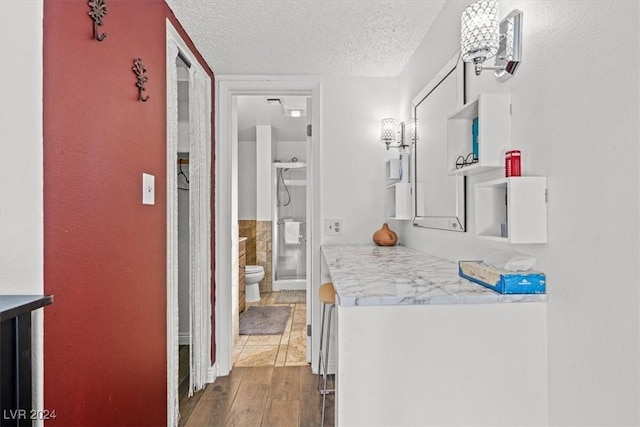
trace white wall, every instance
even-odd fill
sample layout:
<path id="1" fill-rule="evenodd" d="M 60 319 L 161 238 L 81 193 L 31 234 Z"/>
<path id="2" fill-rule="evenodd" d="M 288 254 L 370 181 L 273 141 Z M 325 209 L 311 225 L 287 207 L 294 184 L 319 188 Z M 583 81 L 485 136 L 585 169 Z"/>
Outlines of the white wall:
<path id="1" fill-rule="evenodd" d="M 397 150 L 387 151 L 384 144 L 380 143 L 380 120 L 385 117 L 397 117 L 397 102 L 398 78 L 389 78 L 326 77 L 323 82 L 321 169 L 321 221 L 327 218 L 343 220 L 343 235 L 329 237 L 322 233 L 321 244 L 358 243 L 371 243 L 373 233 L 379 229 L 385 220 L 385 185 L 384 170 L 386 159 L 398 156 Z"/>
<path id="2" fill-rule="evenodd" d="M 256 141 L 238 141 L 238 220 L 256 220 L 256 187 L 257 183 L 256 176 Z"/>
<path id="3" fill-rule="evenodd" d="M 548 309 L 549 423 L 553 425 L 640 425 L 640 306 L 639 195 L 640 191 L 638 135 L 639 12 L 638 2 L 622 1 L 575 2 L 570 1 L 503 1 L 500 8 L 503 16 L 516 7 L 524 12 L 523 62 L 515 77 L 504 83 L 496 82 L 490 72 L 469 81 L 467 95 L 471 98 L 481 91 L 512 93 L 512 142 L 523 151 L 523 173 L 529 175 L 547 175 L 549 191 L 548 215 L 549 231 L 547 245 L 519 245 L 515 249 L 537 256 L 539 268 L 547 274 L 549 299 Z M 446 3 L 436 22 L 401 76 L 401 109 L 407 110 L 411 99 L 458 48 L 461 11 L 470 1 Z M 401 226 L 401 236 L 407 245 L 453 260 L 483 256 L 492 247 L 507 247 L 480 241 L 474 237 L 473 214 L 474 205 L 472 199 L 468 205 L 469 233 L 460 233 L 412 228 L 408 223 Z M 500 175 L 501 171 L 469 179 L 470 195 L 474 183 Z"/>
<path id="4" fill-rule="evenodd" d="M 272 202 L 271 198 L 272 180 L 272 173 L 273 147 L 272 142 L 273 140 L 272 127 L 261 125 L 256 127 L 256 161 L 255 165 L 256 175 L 256 219 L 259 221 L 270 221 L 272 217 Z"/>
<path id="5" fill-rule="evenodd" d="M 190 320 L 190 285 L 189 281 L 190 275 L 190 241 L 189 224 L 190 220 L 189 213 L 189 191 L 178 190 L 178 299 L 179 307 L 178 311 L 179 315 L 179 340 L 181 345 L 185 345 L 189 343 L 189 338 L 191 329 Z M 178 177 L 178 186 L 181 188 L 188 188 L 183 176 Z M 182 165 L 182 171 L 190 177 L 188 165 Z"/>
<path id="6" fill-rule="evenodd" d="M 0 185 L 2 200 L 0 207 L 1 245 L 0 260 L 1 294 L 42 293 L 43 289 L 43 167 L 42 88 L 43 82 L 42 65 L 42 28 L 43 8 L 42 1 L 24 2 L 3 0 L 0 4 L 1 31 L 0 38 L 1 92 L 0 168 L 1 178 Z M 21 43 L 15 43 L 16 38 L 20 38 Z"/>
<path id="7" fill-rule="evenodd" d="M 43 65 L 43 0 L 25 1 L 2 1 L 0 3 L 0 211 L 0 294 L 42 294 L 44 289 L 43 278 L 43 131 L 42 125 Z M 38 310 L 33 318 L 32 358 L 34 362 L 34 407 L 43 408 L 43 323 L 42 310 Z"/>
<path id="8" fill-rule="evenodd" d="M 189 119 L 189 82 L 187 76 L 187 80 L 179 80 L 178 83 L 178 152 L 190 152 Z M 178 70 L 182 70 L 182 68 L 178 66 Z M 188 77 L 188 69 L 185 73 Z"/>
<path id="9" fill-rule="evenodd" d="M 276 149 L 275 158 L 283 162 L 290 162 L 293 157 L 297 158 L 299 162 L 305 162 L 307 159 L 307 147 L 306 140 L 302 139 L 299 141 L 277 141 L 276 145 Z M 304 138 L 304 134 L 299 137 Z"/>

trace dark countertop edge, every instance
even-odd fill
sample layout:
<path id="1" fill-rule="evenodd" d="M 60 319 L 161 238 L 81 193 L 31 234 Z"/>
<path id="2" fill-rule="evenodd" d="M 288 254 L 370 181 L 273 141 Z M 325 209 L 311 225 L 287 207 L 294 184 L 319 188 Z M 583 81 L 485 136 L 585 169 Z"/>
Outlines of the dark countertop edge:
<path id="1" fill-rule="evenodd" d="M 7 309 L 0 311 L 0 322 L 17 316 L 27 312 L 33 311 L 53 303 L 53 295 L 0 295 L 0 298 L 9 298 L 18 300 L 15 305 L 12 305 Z"/>

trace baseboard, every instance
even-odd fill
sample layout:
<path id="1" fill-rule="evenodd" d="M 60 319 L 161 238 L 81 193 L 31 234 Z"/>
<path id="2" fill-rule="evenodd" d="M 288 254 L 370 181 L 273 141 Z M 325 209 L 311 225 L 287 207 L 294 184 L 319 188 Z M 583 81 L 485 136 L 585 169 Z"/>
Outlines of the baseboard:
<path id="1" fill-rule="evenodd" d="M 179 345 L 190 345 L 191 338 L 191 334 L 189 333 L 179 332 Z"/>
<path id="2" fill-rule="evenodd" d="M 273 291 L 290 290 L 306 290 L 306 280 L 284 280 L 282 281 L 276 281 L 272 283 L 272 287 Z"/>

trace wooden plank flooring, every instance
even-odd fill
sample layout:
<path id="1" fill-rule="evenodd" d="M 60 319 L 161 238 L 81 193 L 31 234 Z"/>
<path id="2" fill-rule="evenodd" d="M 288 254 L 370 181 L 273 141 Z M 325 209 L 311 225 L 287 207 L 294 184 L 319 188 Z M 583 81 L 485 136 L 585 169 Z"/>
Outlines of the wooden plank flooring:
<path id="1" fill-rule="evenodd" d="M 277 367 L 270 366 L 260 367 L 235 367 L 229 376 L 217 378 L 213 384 L 209 384 L 200 394 L 195 405 L 189 414 L 183 414 L 179 425 L 191 427 L 212 426 L 275 426 L 279 427 L 298 426 L 320 426 L 321 418 L 322 396 L 317 390 L 317 376 L 312 374 L 310 366 Z M 327 395 L 325 426 L 334 426 L 334 395 Z"/>

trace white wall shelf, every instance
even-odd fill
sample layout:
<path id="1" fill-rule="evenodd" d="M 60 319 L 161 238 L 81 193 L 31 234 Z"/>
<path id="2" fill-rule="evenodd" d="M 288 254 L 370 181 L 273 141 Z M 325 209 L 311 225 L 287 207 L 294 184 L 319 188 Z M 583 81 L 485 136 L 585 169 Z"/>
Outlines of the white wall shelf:
<path id="1" fill-rule="evenodd" d="M 547 206 L 546 197 L 547 181 L 546 177 L 510 177 L 475 184 L 475 226 L 477 238 L 519 244 L 547 243 Z M 502 232 L 502 224 L 506 224 L 506 237 Z"/>
<path id="2" fill-rule="evenodd" d="M 409 169 L 408 154 L 402 154 L 399 158 L 395 158 L 387 160 L 385 167 L 385 178 L 388 184 L 396 182 L 409 182 Z"/>
<path id="3" fill-rule="evenodd" d="M 385 204 L 386 206 L 386 219 L 404 220 L 408 220 L 412 219 L 411 212 L 411 183 L 395 183 L 387 186 L 387 191 Z"/>
<path id="4" fill-rule="evenodd" d="M 510 149 L 511 141 L 511 99 L 510 94 L 494 93 L 483 93 L 476 99 L 466 104 L 449 116 L 447 120 L 447 164 L 450 175 L 459 174 L 468 175 L 482 173 L 504 167 L 504 154 Z M 478 163 L 456 169 L 456 161 L 459 156 L 466 158 L 472 151 L 472 121 L 478 117 Z"/>
<path id="5" fill-rule="evenodd" d="M 399 159 L 388 159 L 385 164 L 385 179 L 389 182 L 398 181 L 400 180 L 400 176 Z"/>

